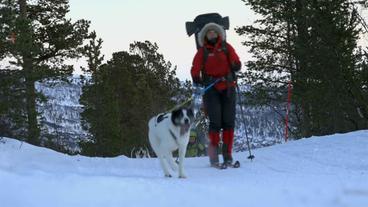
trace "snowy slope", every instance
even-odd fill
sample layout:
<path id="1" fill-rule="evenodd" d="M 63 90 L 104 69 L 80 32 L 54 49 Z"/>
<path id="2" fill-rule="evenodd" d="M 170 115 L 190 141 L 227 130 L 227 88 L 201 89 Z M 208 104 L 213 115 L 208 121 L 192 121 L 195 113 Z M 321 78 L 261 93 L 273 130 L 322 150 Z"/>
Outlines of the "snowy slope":
<path id="1" fill-rule="evenodd" d="M 238 169 L 217 170 L 209 167 L 207 157 L 186 159 L 187 179 L 169 178 L 164 178 L 157 159 L 129 159 L 125 157 L 108 158 L 91 158 L 79 156 L 69 156 L 46 149 L 32 146 L 12 139 L 4 139 L 6 144 L 0 144 L 0 207 L 44 207 L 117 206 L 121 207 L 130 206 L 148 207 L 197 206 L 206 207 L 224 206 L 231 207 L 235 206 L 296 207 L 302 206 L 323 207 L 368 207 L 368 131 L 359 131 L 351 133 L 322 137 L 316 137 L 260 149 L 254 151 L 256 158 L 253 162 L 246 160 L 247 153 L 239 153 L 234 156 L 241 161 L 242 167 Z"/>
<path id="2" fill-rule="evenodd" d="M 83 80 L 78 76 L 73 76 L 68 78 L 69 82 L 62 80 L 45 80 L 41 82 L 36 82 L 35 86 L 38 92 L 42 93 L 43 95 L 47 97 L 47 102 L 38 103 L 38 110 L 41 114 L 42 136 L 44 138 L 51 135 L 53 136 L 52 140 L 53 142 L 63 146 L 66 150 L 72 153 L 80 152 L 80 148 L 78 142 L 88 139 L 88 132 L 82 129 L 81 118 L 80 114 L 83 110 L 83 106 L 78 102 L 82 93 Z"/>

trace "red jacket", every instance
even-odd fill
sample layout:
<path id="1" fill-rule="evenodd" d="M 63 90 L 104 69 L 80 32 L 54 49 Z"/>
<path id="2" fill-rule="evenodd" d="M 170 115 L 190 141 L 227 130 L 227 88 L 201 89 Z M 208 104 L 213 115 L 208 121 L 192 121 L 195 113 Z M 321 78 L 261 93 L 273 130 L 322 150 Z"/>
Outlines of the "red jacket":
<path id="1" fill-rule="evenodd" d="M 231 71 L 230 64 L 241 64 L 239 58 L 234 49 L 230 44 L 226 43 L 227 51 L 228 49 L 229 61 L 226 53 L 222 49 L 222 39 L 220 36 L 215 46 L 209 45 L 205 41 L 204 46 L 199 49 L 196 54 L 193 60 L 191 72 L 192 78 L 195 79 L 204 78 L 199 76 L 203 65 L 204 58 L 203 60 L 204 51 L 203 47 L 207 47 L 208 52 L 208 56 L 205 64 L 204 65 L 204 72 L 205 74 L 214 78 L 219 78 L 227 76 Z M 225 81 L 221 81 L 214 86 L 218 90 L 223 90 L 230 86 L 235 86 L 235 81 L 229 84 Z"/>

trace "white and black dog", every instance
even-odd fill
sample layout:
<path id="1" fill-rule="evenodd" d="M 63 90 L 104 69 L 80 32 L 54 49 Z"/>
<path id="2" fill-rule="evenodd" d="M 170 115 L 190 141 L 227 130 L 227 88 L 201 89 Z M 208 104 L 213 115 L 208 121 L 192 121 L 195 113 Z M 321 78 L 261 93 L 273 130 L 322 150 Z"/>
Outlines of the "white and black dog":
<path id="1" fill-rule="evenodd" d="M 151 146 L 159 159 L 163 170 L 166 177 L 171 177 L 168 167 L 168 164 L 172 170 L 176 171 L 178 170 L 178 166 L 175 162 L 173 157 L 172 152 L 178 149 L 179 152 L 179 178 L 186 178 L 184 170 L 183 163 L 186 152 L 187 147 L 189 140 L 189 132 L 194 120 L 194 114 L 192 109 L 180 108 L 170 113 L 160 114 L 150 119 L 148 126 L 149 126 L 149 139 Z"/>

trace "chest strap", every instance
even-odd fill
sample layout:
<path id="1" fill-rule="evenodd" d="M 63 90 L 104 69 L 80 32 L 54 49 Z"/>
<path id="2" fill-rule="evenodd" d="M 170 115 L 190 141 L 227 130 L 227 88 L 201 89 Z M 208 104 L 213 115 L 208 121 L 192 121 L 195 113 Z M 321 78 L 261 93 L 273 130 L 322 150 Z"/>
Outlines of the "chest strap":
<path id="1" fill-rule="evenodd" d="M 179 145 L 178 140 L 178 139 L 174 133 L 174 131 L 173 133 L 171 129 L 169 129 L 169 131 L 172 137 L 176 143 L 178 145 Z"/>

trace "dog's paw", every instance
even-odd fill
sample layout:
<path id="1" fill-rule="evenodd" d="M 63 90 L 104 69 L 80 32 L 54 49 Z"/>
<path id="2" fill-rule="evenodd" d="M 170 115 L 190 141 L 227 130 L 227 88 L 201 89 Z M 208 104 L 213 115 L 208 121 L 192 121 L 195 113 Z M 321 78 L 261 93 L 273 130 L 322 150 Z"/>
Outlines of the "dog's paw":
<path id="1" fill-rule="evenodd" d="M 169 174 L 165 174 L 166 179 L 167 178 L 171 178 L 173 176 Z"/>

